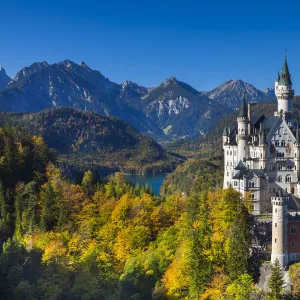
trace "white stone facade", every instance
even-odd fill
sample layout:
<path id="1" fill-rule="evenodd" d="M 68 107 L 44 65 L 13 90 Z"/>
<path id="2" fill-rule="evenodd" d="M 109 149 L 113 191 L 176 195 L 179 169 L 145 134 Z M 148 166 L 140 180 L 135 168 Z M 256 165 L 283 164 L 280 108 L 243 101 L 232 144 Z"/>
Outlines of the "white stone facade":
<path id="1" fill-rule="evenodd" d="M 293 121 L 292 114 L 292 103 L 294 92 L 285 56 L 283 68 L 275 83 L 275 92 L 278 103 L 278 107 L 273 116 L 251 115 L 251 105 L 247 106 L 245 97 L 243 97 L 242 106 L 237 119 L 237 126 L 233 128 L 225 128 L 223 134 L 224 164 L 224 188 L 231 186 L 245 196 L 248 192 L 252 203 L 252 211 L 253 215 L 272 213 L 272 246 L 271 263 L 277 259 L 284 268 L 290 263 L 300 260 L 300 215 L 296 215 L 300 208 L 300 183 L 299 179 L 300 169 L 300 151 L 299 124 Z"/>
<path id="2" fill-rule="evenodd" d="M 288 72 L 286 58 L 281 75 L 275 83 L 275 89 L 278 102 L 278 110 L 274 112 L 274 116 L 266 116 L 262 115 L 254 116 L 251 115 L 251 105 L 247 107 L 245 97 L 237 121 L 237 128 L 225 128 L 223 134 L 224 164 L 224 188 L 231 186 L 242 193 L 243 197 L 249 191 L 253 200 L 253 214 L 260 214 L 272 211 L 271 201 L 271 197 L 280 190 L 299 196 L 300 196 L 300 188 L 297 187 L 299 168 L 300 147 L 297 136 L 298 132 L 297 124 L 293 124 L 289 119 L 292 109 L 292 101 L 294 94 L 291 83 L 290 76 Z"/>

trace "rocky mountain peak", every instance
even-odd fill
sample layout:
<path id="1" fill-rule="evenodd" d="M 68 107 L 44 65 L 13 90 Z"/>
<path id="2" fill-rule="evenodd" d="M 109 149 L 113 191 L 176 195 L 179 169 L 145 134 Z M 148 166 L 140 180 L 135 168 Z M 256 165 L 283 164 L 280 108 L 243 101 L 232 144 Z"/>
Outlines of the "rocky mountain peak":
<path id="1" fill-rule="evenodd" d="M 239 108 L 241 104 L 243 94 L 245 93 L 248 102 L 255 102 L 259 103 L 264 102 L 271 102 L 275 100 L 272 94 L 266 93 L 256 88 L 252 85 L 240 79 L 236 80 L 232 80 L 227 81 L 221 85 L 214 89 L 206 93 L 206 94 L 210 99 L 222 104 L 234 110 Z"/>
<path id="2" fill-rule="evenodd" d="M 90 71 L 92 71 L 92 69 L 83 61 L 79 63 L 80 66 Z"/>
<path id="3" fill-rule="evenodd" d="M 266 88 L 264 91 L 264 93 L 268 95 L 275 96 L 275 92 L 274 88 Z"/>
<path id="4" fill-rule="evenodd" d="M 1 66 L 0 67 L 0 90 L 4 89 L 8 84 L 11 79 L 6 73 L 5 69 Z"/>
<path id="5" fill-rule="evenodd" d="M 178 80 L 173 76 L 167 79 L 162 83 L 161 82 L 160 86 L 167 87 L 169 85 L 173 84 L 177 84 L 178 82 Z"/>
<path id="6" fill-rule="evenodd" d="M 14 78 L 10 81 L 9 86 L 18 82 L 22 79 L 31 75 L 32 74 L 37 72 L 49 66 L 49 64 L 45 61 L 41 62 L 38 62 L 34 63 L 27 67 L 25 67 L 18 72 Z"/>

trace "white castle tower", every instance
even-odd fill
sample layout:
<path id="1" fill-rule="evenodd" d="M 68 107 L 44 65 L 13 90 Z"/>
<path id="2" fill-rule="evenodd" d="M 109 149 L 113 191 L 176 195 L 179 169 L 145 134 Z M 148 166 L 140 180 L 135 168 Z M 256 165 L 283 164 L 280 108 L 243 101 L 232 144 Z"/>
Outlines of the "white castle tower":
<path id="1" fill-rule="evenodd" d="M 287 265 L 288 261 L 287 240 L 287 205 L 288 197 L 283 195 L 280 189 L 277 195 L 272 197 L 271 200 L 273 208 L 272 217 L 272 246 L 271 263 L 274 263 L 277 258 L 279 262 L 283 268 Z"/>
<path id="2" fill-rule="evenodd" d="M 292 87 L 291 75 L 288 68 L 286 56 L 285 56 L 281 74 L 279 73 L 278 72 L 278 77 L 276 81 L 275 82 L 275 92 L 278 102 L 278 115 L 282 114 L 284 117 L 288 114 L 292 112 L 292 102 L 294 95 L 294 91 Z"/>
<path id="3" fill-rule="evenodd" d="M 237 159 L 238 163 L 240 161 L 245 162 L 247 157 L 248 157 L 247 152 L 248 154 L 248 122 L 249 124 L 248 116 L 248 112 L 245 97 L 245 95 L 243 95 L 242 104 L 242 106 L 240 110 L 239 115 L 237 119 L 238 127 L 237 142 L 238 146 L 237 153 Z"/>

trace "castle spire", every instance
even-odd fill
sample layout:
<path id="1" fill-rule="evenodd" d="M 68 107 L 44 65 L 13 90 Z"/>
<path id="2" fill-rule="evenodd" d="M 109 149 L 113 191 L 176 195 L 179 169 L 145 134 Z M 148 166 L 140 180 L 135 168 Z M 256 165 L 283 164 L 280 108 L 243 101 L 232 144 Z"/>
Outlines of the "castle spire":
<path id="1" fill-rule="evenodd" d="M 245 95 L 245 91 L 244 90 L 242 101 L 242 105 L 239 113 L 239 117 L 242 117 L 247 118 L 248 116 L 248 111 L 246 101 Z"/>
<path id="2" fill-rule="evenodd" d="M 260 129 L 259 144 L 261 145 L 265 145 L 265 135 L 262 122 L 260 124 Z"/>
<path id="3" fill-rule="evenodd" d="M 278 73 L 276 82 L 279 82 L 281 77 L 280 78 L 280 73 L 278 69 Z"/>
<path id="4" fill-rule="evenodd" d="M 291 79 L 291 75 L 290 75 L 288 66 L 286 54 L 285 53 L 284 59 L 284 63 L 282 69 L 281 76 L 280 85 L 291 86 L 292 84 Z"/>

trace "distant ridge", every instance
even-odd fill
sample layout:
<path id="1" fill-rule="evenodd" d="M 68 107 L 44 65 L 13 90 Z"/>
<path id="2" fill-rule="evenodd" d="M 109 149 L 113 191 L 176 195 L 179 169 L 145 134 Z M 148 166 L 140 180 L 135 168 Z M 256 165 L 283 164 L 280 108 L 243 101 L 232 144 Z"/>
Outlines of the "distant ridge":
<path id="1" fill-rule="evenodd" d="M 170 141 L 181 138 L 191 138 L 203 135 L 215 126 L 217 121 L 240 107 L 243 90 L 246 90 L 248 102 L 264 102 L 275 101 L 270 89 L 265 92 L 258 90 L 252 85 L 239 80 L 230 80 L 210 92 L 201 92 L 174 77 L 170 77 L 155 87 L 149 88 L 141 86 L 134 82 L 127 80 L 121 84 L 117 84 L 111 81 L 96 70 L 91 69 L 85 62 L 77 64 L 68 59 L 54 64 L 49 64 L 45 62 L 37 62 L 20 70 L 14 78 L 10 79 L 6 74 L 4 69 L 0 70 L 0 79 L 3 89 L 0 93 L 0 110 L 8 112 L 38 112 L 46 108 L 59 107 L 68 107 L 81 110 L 95 112 L 107 116 L 115 116 L 123 119 L 144 134 L 161 142 Z"/>

